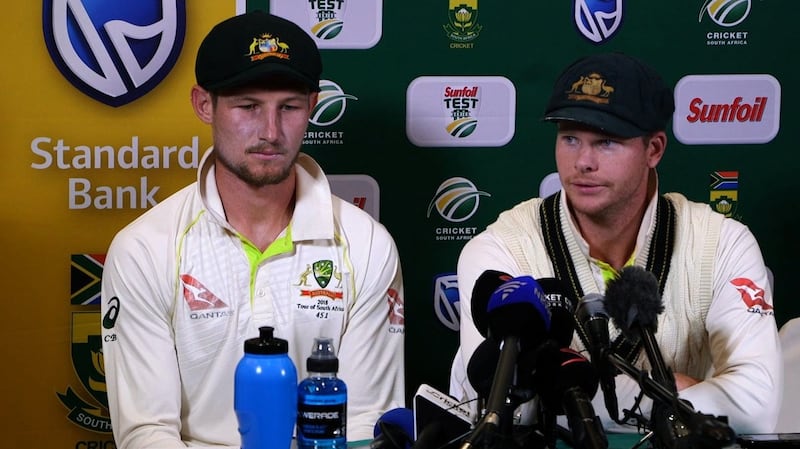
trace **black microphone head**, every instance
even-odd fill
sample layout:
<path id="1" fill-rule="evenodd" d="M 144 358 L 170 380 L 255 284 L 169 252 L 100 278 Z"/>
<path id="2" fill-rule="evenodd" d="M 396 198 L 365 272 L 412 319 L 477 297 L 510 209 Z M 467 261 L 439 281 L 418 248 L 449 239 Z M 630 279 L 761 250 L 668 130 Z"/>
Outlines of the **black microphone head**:
<path id="1" fill-rule="evenodd" d="M 563 403 L 564 394 L 569 390 L 576 387 L 580 388 L 589 398 L 593 397 L 597 391 L 599 383 L 597 374 L 590 362 L 580 354 L 570 348 L 561 348 L 546 355 L 540 354 L 537 370 L 534 377 L 540 397 L 544 406 L 556 414 L 564 414 Z"/>
<path id="2" fill-rule="evenodd" d="M 604 297 L 598 293 L 589 293 L 580 300 L 576 308 L 575 317 L 588 340 L 589 349 L 592 351 L 593 357 L 601 352 L 610 346 L 610 339 L 608 326 L 609 318 L 606 308 Z"/>
<path id="3" fill-rule="evenodd" d="M 606 290 L 605 303 L 606 309 L 612 321 L 626 336 L 635 336 L 639 329 L 648 329 L 656 333 L 658 316 L 664 309 L 656 277 L 650 272 L 639 266 L 628 266 L 620 270 L 619 276 L 608 281 Z"/>
<path id="4" fill-rule="evenodd" d="M 376 449 L 410 449 L 413 443 L 414 423 L 413 410 L 409 408 L 396 408 L 386 412 L 379 418 L 374 427 L 373 432 L 374 437 L 373 443 L 370 447 Z"/>
<path id="5" fill-rule="evenodd" d="M 499 342 L 491 338 L 486 338 L 476 349 L 471 356 L 467 366 L 467 376 L 470 383 L 477 393 L 480 398 L 487 398 L 490 392 L 495 372 L 500 356 L 500 346 Z"/>
<path id="6" fill-rule="evenodd" d="M 545 293 L 546 302 L 546 306 L 551 316 L 550 337 L 554 339 L 559 347 L 566 347 L 570 346 L 574 334 L 575 324 L 575 312 L 577 300 L 558 278 L 543 278 L 537 280 Z"/>
<path id="7" fill-rule="evenodd" d="M 489 335 L 499 340 L 508 337 L 518 337 L 523 350 L 530 344 L 537 345 L 541 343 L 549 333 L 551 327 L 550 314 L 545 305 L 545 296 L 541 287 L 532 276 L 520 276 L 513 278 L 496 289 L 490 297 L 487 309 Z"/>
<path id="8" fill-rule="evenodd" d="M 485 270 L 477 279 L 472 290 L 471 301 L 472 316 L 474 324 L 482 336 L 486 337 L 488 333 L 488 322 L 487 307 L 491 296 L 498 287 L 512 278 L 509 274 L 495 270 Z"/>

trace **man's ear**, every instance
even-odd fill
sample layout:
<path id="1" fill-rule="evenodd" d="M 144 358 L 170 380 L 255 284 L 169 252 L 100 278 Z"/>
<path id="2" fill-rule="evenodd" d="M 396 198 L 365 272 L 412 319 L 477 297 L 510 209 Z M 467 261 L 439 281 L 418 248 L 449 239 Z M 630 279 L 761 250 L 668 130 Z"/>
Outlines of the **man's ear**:
<path id="1" fill-rule="evenodd" d="M 191 102 L 195 113 L 201 121 L 207 124 L 211 123 L 213 115 L 213 103 L 212 94 L 198 85 L 194 85 L 191 91 Z"/>
<path id="2" fill-rule="evenodd" d="M 648 165 L 652 168 L 656 167 L 664 155 L 667 142 L 667 137 L 665 131 L 657 131 L 650 136 L 646 141 L 647 145 Z"/>

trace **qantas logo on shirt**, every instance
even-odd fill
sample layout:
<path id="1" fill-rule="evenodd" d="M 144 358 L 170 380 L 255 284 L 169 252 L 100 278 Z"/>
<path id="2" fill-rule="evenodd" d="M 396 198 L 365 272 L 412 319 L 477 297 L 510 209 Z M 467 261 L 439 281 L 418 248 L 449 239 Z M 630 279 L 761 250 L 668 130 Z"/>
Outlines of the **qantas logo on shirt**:
<path id="1" fill-rule="evenodd" d="M 404 301 L 396 289 L 389 288 L 387 292 L 387 299 L 389 308 L 388 319 L 390 326 L 390 333 L 404 333 Z"/>
<path id="2" fill-rule="evenodd" d="M 189 307 L 194 312 L 203 310 L 228 308 L 227 304 L 215 295 L 201 283 L 190 275 L 184 274 L 180 276 L 183 286 L 183 296 Z"/>
<path id="3" fill-rule="evenodd" d="M 774 313 L 773 306 L 767 303 L 764 298 L 764 289 L 756 285 L 752 280 L 745 278 L 736 278 L 731 281 L 731 283 L 739 292 L 743 301 L 747 307 L 748 312 L 761 314 L 762 315 L 771 315 Z"/>

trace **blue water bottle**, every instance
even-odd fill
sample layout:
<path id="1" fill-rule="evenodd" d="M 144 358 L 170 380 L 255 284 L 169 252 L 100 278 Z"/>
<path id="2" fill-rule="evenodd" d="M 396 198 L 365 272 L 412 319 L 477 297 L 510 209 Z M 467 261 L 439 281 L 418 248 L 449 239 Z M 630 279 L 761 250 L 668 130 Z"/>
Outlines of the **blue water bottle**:
<path id="1" fill-rule="evenodd" d="M 244 355 L 237 365 L 235 372 L 234 389 L 234 408 L 237 416 L 242 449 L 290 449 L 296 419 L 297 401 L 297 372 L 294 364 L 288 355 L 288 341 L 273 336 L 273 327 L 259 327 L 260 336 L 246 340 L 244 344 Z"/>
<path id="2" fill-rule="evenodd" d="M 296 438 L 299 449 L 342 449 L 347 447 L 346 429 L 347 413 L 347 389 L 344 381 L 337 377 L 339 362 L 334 350 L 332 338 L 317 337 L 311 354 L 307 361 L 308 377 L 300 382 L 297 389 L 298 401 Z"/>

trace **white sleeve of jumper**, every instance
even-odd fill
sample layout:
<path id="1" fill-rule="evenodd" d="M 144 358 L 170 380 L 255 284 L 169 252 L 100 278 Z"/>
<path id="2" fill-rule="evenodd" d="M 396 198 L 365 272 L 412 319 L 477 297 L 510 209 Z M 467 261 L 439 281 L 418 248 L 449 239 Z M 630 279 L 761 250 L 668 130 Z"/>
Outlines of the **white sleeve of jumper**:
<path id="1" fill-rule="evenodd" d="M 713 298 L 706 321 L 706 328 L 709 338 L 714 370 L 710 378 L 680 392 L 679 396 L 691 402 L 695 409 L 703 413 L 728 417 L 730 426 L 738 433 L 768 433 L 774 429 L 781 403 L 783 388 L 783 370 L 780 344 L 773 309 L 773 293 L 759 246 L 754 236 L 746 226 L 730 218 L 724 222 L 718 248 L 714 277 Z"/>
<path id="2" fill-rule="evenodd" d="M 355 275 L 356 296 L 340 341 L 339 354 L 339 375 L 348 386 L 348 414 L 347 435 L 348 441 L 372 439 L 375 424 L 383 413 L 389 410 L 405 406 L 404 341 L 404 291 L 401 267 L 396 245 L 387 230 L 377 222 L 350 236 L 360 241 L 349 242 Z"/>
<path id="3" fill-rule="evenodd" d="M 459 340 L 459 347 L 451 368 L 450 385 L 450 395 L 461 401 L 472 401 L 473 416 L 478 416 L 474 401 L 479 396 L 469 381 L 467 374 L 467 369 L 471 356 L 484 339 L 474 322 L 471 304 L 472 291 L 477 280 L 485 270 L 494 270 L 506 273 L 512 276 L 517 276 L 521 275 L 519 266 L 511 255 L 497 238 L 490 232 L 484 231 L 467 242 L 464 246 L 459 256 L 457 268 L 457 278 L 459 294 L 460 323 Z"/>
<path id="4" fill-rule="evenodd" d="M 107 253 L 102 279 L 102 298 L 101 315 L 106 318 L 103 327 L 103 352 L 109 409 L 116 444 L 119 449 L 150 447 L 171 448 L 185 447 L 180 436 L 181 387 L 170 323 L 170 299 L 174 289 L 164 283 L 166 249 L 162 248 L 157 252 L 147 244 L 146 237 L 134 235 L 129 228 L 120 232 L 113 241 Z"/>

